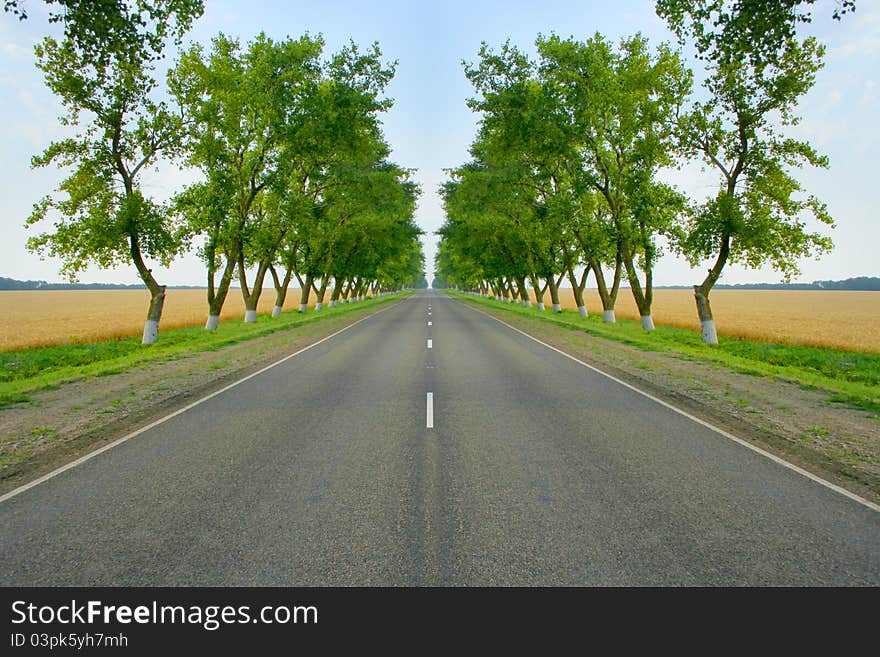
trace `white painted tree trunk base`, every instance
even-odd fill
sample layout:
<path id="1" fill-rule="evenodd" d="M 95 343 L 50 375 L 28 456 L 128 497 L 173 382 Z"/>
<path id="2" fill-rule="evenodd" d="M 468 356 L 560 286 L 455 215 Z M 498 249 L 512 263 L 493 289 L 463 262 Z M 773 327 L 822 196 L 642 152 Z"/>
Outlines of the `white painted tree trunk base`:
<path id="1" fill-rule="evenodd" d="M 331 300 L 329 303 L 329 307 L 331 308 L 336 307 L 337 303 L 337 300 Z"/>
<path id="2" fill-rule="evenodd" d="M 158 338 L 158 322 L 154 320 L 146 320 L 145 323 L 142 339 L 142 344 L 154 344 Z"/>
<path id="3" fill-rule="evenodd" d="M 718 344 L 718 339 L 714 320 L 701 321 L 702 337 L 703 342 L 707 344 Z"/>
<path id="4" fill-rule="evenodd" d="M 588 317 L 588 312 L 586 307 L 584 306 L 579 306 L 578 308 L 578 312 L 581 317 Z"/>
<path id="5" fill-rule="evenodd" d="M 523 300 L 522 302 L 522 306 L 527 308 L 530 307 L 531 307 L 531 301 L 529 300 Z"/>
<path id="6" fill-rule="evenodd" d="M 216 330 L 219 325 L 219 315 L 209 315 L 206 322 L 205 327 L 206 330 Z"/>
<path id="7" fill-rule="evenodd" d="M 315 310 L 318 311 L 322 310 L 323 308 L 323 303 L 321 302 L 317 302 L 315 306 Z"/>
<path id="8" fill-rule="evenodd" d="M 275 318 L 279 317 L 282 313 L 282 306 L 274 305 L 271 317 Z"/>
<path id="9" fill-rule="evenodd" d="M 557 303 L 553 303 L 555 304 L 552 304 L 552 309 L 554 313 L 560 313 L 562 312 L 561 305 Z"/>
<path id="10" fill-rule="evenodd" d="M 647 331 L 651 331 L 655 329 L 655 326 L 651 315 L 641 315 L 641 324 L 643 329 Z"/>
<path id="11" fill-rule="evenodd" d="M 302 313 L 306 313 L 307 311 L 307 304 L 300 304 L 299 308 L 299 312 Z"/>
<path id="12" fill-rule="evenodd" d="M 613 310 L 605 310 L 603 313 L 603 323 L 616 323 L 615 311 Z"/>
<path id="13" fill-rule="evenodd" d="M 544 303 L 540 302 L 542 303 L 537 303 L 537 308 L 539 311 L 543 311 L 545 310 L 545 306 Z"/>
<path id="14" fill-rule="evenodd" d="M 257 319 L 257 314 L 256 310 L 246 310 L 244 320 L 245 323 L 256 323 Z"/>

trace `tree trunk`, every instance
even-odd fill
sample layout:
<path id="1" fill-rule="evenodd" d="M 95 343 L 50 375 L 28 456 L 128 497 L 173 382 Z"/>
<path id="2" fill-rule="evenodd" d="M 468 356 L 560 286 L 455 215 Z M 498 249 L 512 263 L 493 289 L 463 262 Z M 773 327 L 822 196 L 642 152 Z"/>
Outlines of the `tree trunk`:
<path id="1" fill-rule="evenodd" d="M 309 299 L 314 279 L 313 274 L 309 273 L 306 276 L 305 281 L 300 280 L 301 286 L 301 297 L 299 311 L 301 313 L 307 312 Z"/>
<path id="2" fill-rule="evenodd" d="M 156 342 L 158 338 L 158 326 L 160 321 L 165 299 L 166 291 L 166 286 L 157 286 L 156 291 L 151 293 L 151 299 L 142 338 L 142 344 L 152 344 Z"/>
<path id="3" fill-rule="evenodd" d="M 619 250 L 616 259 L 612 289 L 608 289 L 601 266 L 597 259 L 591 259 L 589 263 L 597 281 L 597 286 L 603 306 L 603 322 L 608 323 L 616 323 L 615 310 L 616 300 L 618 292 L 622 268 L 622 260 Z"/>
<path id="4" fill-rule="evenodd" d="M 257 273 L 254 282 L 253 289 L 248 290 L 246 280 L 246 275 L 243 268 L 243 262 L 240 262 L 240 283 L 246 310 L 245 318 L 245 322 L 251 323 L 256 322 L 256 317 L 259 300 L 262 293 L 265 276 L 270 266 L 270 260 L 264 259 L 259 263 Z"/>
<path id="5" fill-rule="evenodd" d="M 521 303 L 522 306 L 527 307 L 531 306 L 530 301 L 528 294 L 528 290 L 526 285 L 525 276 L 517 277 L 516 280 L 517 288 Z"/>
<path id="6" fill-rule="evenodd" d="M 549 277 L 543 286 L 540 285 L 540 279 L 532 278 L 531 280 L 536 298 L 536 306 L 539 311 L 544 311 L 545 307 L 543 301 L 543 296 L 548 287 Z"/>
<path id="7" fill-rule="evenodd" d="M 615 268 L 612 283 L 612 287 L 609 294 L 610 296 L 612 307 L 610 323 L 616 322 L 614 315 L 614 308 L 616 305 L 616 300 L 618 295 L 622 271 L 622 258 L 619 249 L 616 257 Z"/>
<path id="8" fill-rule="evenodd" d="M 584 272 L 579 283 L 574 274 L 574 269 L 568 267 L 568 279 L 571 284 L 571 289 L 574 296 L 574 301 L 577 305 L 578 309 L 578 314 L 582 317 L 586 317 L 589 315 L 586 304 L 584 302 L 584 289 L 587 284 L 587 277 L 590 273 L 590 267 L 584 267 Z"/>
<path id="9" fill-rule="evenodd" d="M 718 344 L 718 338 L 709 298 L 710 291 L 719 278 L 728 257 L 730 248 L 730 236 L 725 234 L 722 238 L 721 246 L 718 257 L 713 267 L 708 271 L 708 275 L 701 285 L 694 286 L 694 294 L 701 326 L 702 339 L 705 344 Z"/>
<path id="10" fill-rule="evenodd" d="M 558 279 L 553 276 L 551 276 L 548 280 L 551 297 L 552 308 L 554 313 L 561 313 L 562 310 L 559 298 L 559 286 L 564 275 L 564 273 L 560 275 Z"/>
<path id="11" fill-rule="evenodd" d="M 696 285 L 693 288 L 699 317 L 701 324 L 702 339 L 705 344 L 718 344 L 717 334 L 708 294 L 703 291 L 702 286 Z"/>
<path id="12" fill-rule="evenodd" d="M 273 308 L 272 317 L 279 317 L 282 313 L 284 304 L 286 300 L 286 296 L 292 276 L 292 271 L 287 269 L 283 280 L 280 280 L 274 266 L 270 265 L 269 270 L 271 273 L 276 293 L 276 300 Z"/>
<path id="13" fill-rule="evenodd" d="M 249 306 L 251 295 L 247 284 L 243 253 L 239 258 L 238 268 L 240 287 L 245 305 L 245 310 L 244 323 L 256 323 L 256 309 Z"/>
<path id="14" fill-rule="evenodd" d="M 315 289 L 316 295 L 316 301 L 315 310 L 318 311 L 322 310 L 325 296 L 326 292 L 329 282 L 329 275 L 322 276 L 320 287 Z"/>
<path id="15" fill-rule="evenodd" d="M 151 297 L 142 337 L 142 344 L 154 344 L 158 338 L 158 327 L 164 305 L 166 287 L 158 284 L 144 261 L 140 249 L 138 233 L 134 231 L 129 234 L 129 242 L 130 254 L 140 277 L 150 292 Z"/>
<path id="16" fill-rule="evenodd" d="M 237 258 L 237 254 L 228 257 L 221 278 L 219 287 L 215 291 L 214 280 L 214 275 L 215 271 L 210 267 L 208 271 L 208 297 L 209 315 L 205 326 L 206 330 L 216 330 L 219 323 L 219 317 L 230 287 L 236 264 Z"/>
<path id="17" fill-rule="evenodd" d="M 329 307 L 337 307 L 338 303 L 341 292 L 341 286 L 339 281 L 334 276 L 334 285 L 329 304 Z"/>
<path id="18" fill-rule="evenodd" d="M 642 289 L 635 266 L 633 257 L 627 244 L 622 245 L 622 258 L 624 262 L 631 291 L 640 314 L 641 322 L 643 329 L 649 331 L 654 330 L 654 323 L 651 315 L 652 285 L 652 276 L 650 263 L 646 260 L 646 281 L 645 290 Z"/>

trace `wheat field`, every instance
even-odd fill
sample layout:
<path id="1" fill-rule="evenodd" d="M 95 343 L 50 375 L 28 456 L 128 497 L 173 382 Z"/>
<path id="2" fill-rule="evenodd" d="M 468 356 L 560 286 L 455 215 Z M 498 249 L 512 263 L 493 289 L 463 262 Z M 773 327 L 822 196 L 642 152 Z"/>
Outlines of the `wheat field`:
<path id="1" fill-rule="evenodd" d="M 880 353 L 880 292 L 751 290 L 714 290 L 711 297 L 719 335 L 761 340 Z M 0 351 L 140 335 L 150 299 L 146 290 L 86 290 L 50 291 L 0 291 Z M 160 329 L 203 325 L 207 314 L 206 290 L 170 289 L 167 295 Z M 699 326 L 691 290 L 655 290 L 654 317 L 656 324 L 698 330 Z M 244 304 L 239 290 L 231 289 L 220 319 L 239 322 L 244 316 Z M 638 319 L 638 312 L 629 290 L 621 289 L 616 310 L 619 318 Z M 267 289 L 262 295 L 258 309 L 259 314 L 269 314 L 274 304 L 274 290 Z M 596 290 L 586 290 L 585 299 L 590 313 L 601 313 L 601 303 Z M 287 295 L 285 310 L 298 308 L 300 291 L 292 288 Z M 570 288 L 559 292 L 563 308 L 576 308 Z M 543 300 L 550 306 L 549 292 Z M 310 306 L 314 307 L 315 297 L 311 295 Z"/>
<path id="2" fill-rule="evenodd" d="M 150 298 L 147 290 L 42 290 L 38 291 L 0 291 L 0 350 L 7 350 L 81 342 L 138 335 L 142 333 Z M 203 289 L 168 289 L 159 331 L 180 327 L 204 325 L 207 315 L 207 291 Z M 234 321 L 243 319 L 245 308 L 240 290 L 230 288 L 220 320 Z M 261 296 L 258 307 L 258 314 L 271 314 L 275 299 L 274 289 L 265 289 Z M 283 310 L 297 309 L 300 301 L 300 289 L 289 289 Z M 313 308 L 316 300 L 313 293 L 308 305 Z M 329 299 L 329 293 L 325 298 L 325 305 Z"/>
<path id="3" fill-rule="evenodd" d="M 719 335 L 768 341 L 880 353 L 880 292 L 801 290 L 739 290 L 720 289 L 712 291 L 710 298 Z M 698 331 L 700 327 L 692 290 L 686 289 L 661 289 L 654 292 L 653 313 L 655 324 L 690 329 Z M 615 312 L 618 318 L 639 319 L 639 313 L 629 289 L 620 289 Z M 589 289 L 585 291 L 585 302 L 590 313 L 602 313 L 602 305 L 597 290 Z M 560 289 L 560 302 L 563 308 L 576 309 L 572 290 Z M 550 308 L 549 292 L 544 295 L 544 303 Z"/>

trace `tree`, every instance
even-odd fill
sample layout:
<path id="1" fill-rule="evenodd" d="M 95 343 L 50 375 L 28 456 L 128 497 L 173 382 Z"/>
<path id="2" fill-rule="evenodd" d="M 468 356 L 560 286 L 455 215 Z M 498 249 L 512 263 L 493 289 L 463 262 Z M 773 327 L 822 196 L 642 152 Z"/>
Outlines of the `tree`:
<path id="1" fill-rule="evenodd" d="M 167 265 L 185 244 L 174 227 L 168 207 L 145 196 L 140 187 L 140 174 L 162 155 L 174 154 L 181 128 L 180 118 L 154 97 L 156 82 L 152 75 L 155 61 L 161 58 L 168 38 L 178 41 L 202 10 L 202 2 L 179 0 L 165 3 L 134 2 L 105 2 L 92 14 L 89 3 L 61 2 L 64 10 L 57 18 L 65 23 L 65 37 L 60 41 L 48 36 L 36 47 L 37 66 L 42 70 L 48 87 L 61 99 L 66 111 L 61 124 L 80 127 L 77 136 L 54 143 L 32 161 L 35 167 L 53 164 L 74 169 L 58 188 L 59 195 L 49 195 L 35 205 L 26 225 L 30 227 L 55 216 L 54 230 L 28 239 L 28 249 L 63 259 L 62 271 L 72 280 L 92 262 L 103 268 L 132 263 L 152 296 L 143 334 L 143 344 L 156 342 L 166 289 L 157 282 L 145 259 L 153 259 Z"/>
<path id="2" fill-rule="evenodd" d="M 558 287 L 566 270 L 565 252 L 571 245 L 565 230 L 566 216 L 558 211 L 572 192 L 566 164 L 572 156 L 571 122 L 565 114 L 553 89 L 538 75 L 535 64 L 519 51 L 506 42 L 498 53 L 492 51 L 484 44 L 480 52 L 480 61 L 475 65 L 467 65 L 465 73 L 481 96 L 468 102 L 471 108 L 482 113 L 480 133 L 471 151 L 485 171 L 484 184 L 493 189 L 492 196 L 503 221 L 513 222 L 508 232 L 524 243 L 526 278 L 531 282 L 539 311 L 544 309 L 543 295 L 549 288 L 554 310 L 560 311 Z M 513 276 L 525 305 L 529 304 L 524 278 Z"/>
<path id="3" fill-rule="evenodd" d="M 502 190 L 494 198 L 518 196 L 532 211 L 520 217 L 510 216 L 525 244 L 528 276 L 532 282 L 539 309 L 543 309 L 543 293 L 550 288 L 555 310 L 559 310 L 558 286 L 567 273 L 581 314 L 586 315 L 583 293 L 589 271 L 594 270 L 606 321 L 614 322 L 614 307 L 622 271 L 626 272 L 646 329 L 652 329 L 651 308 L 654 263 L 659 254 L 655 236 L 665 234 L 684 203 L 674 189 L 655 180 L 657 170 L 673 162 L 675 116 L 692 82 L 678 55 L 664 45 L 651 54 L 646 40 L 639 35 L 622 41 L 618 52 L 598 34 L 586 42 L 538 37 L 539 62 L 535 63 L 507 42 L 497 53 L 483 46 L 477 65 L 467 65 L 466 74 L 482 97 L 468 101 L 472 109 L 482 112 L 480 132 L 473 150 L 493 172 L 518 167 L 519 176 L 507 178 L 507 184 L 521 187 L 522 191 Z M 606 285 L 603 266 L 614 263 L 612 286 Z M 637 267 L 645 273 L 644 285 L 640 282 Z M 585 268 L 579 279 L 574 272 L 579 266 Z"/>
<path id="4" fill-rule="evenodd" d="M 391 152 L 381 133 L 378 114 L 391 106 L 391 101 L 381 96 L 393 76 L 396 63 L 382 64 L 379 47 L 375 43 L 363 53 L 353 42 L 333 56 L 324 66 L 320 81 L 313 87 L 289 122 L 282 137 L 280 158 L 283 174 L 280 178 L 283 205 L 289 209 L 287 238 L 276 263 L 287 269 L 283 279 L 272 268 L 276 289 L 276 309 L 278 313 L 292 276 L 298 279 L 302 293 L 300 311 L 305 312 L 312 289 L 319 296 L 315 308 L 320 311 L 331 276 L 327 272 L 327 258 L 332 259 L 336 218 L 327 210 L 342 197 L 340 189 L 355 185 Z"/>
<path id="5" fill-rule="evenodd" d="M 530 175 L 521 164 L 509 162 L 505 165 L 478 159 L 450 172 L 452 178 L 441 189 L 447 219 L 439 233 L 450 257 L 443 265 L 449 266 L 448 280 L 464 289 L 485 293 L 487 281 L 494 289 L 496 297 L 514 299 L 518 296 L 524 306 L 529 300 L 526 282 L 529 276 L 536 276 L 531 255 L 530 233 L 527 227 L 532 225 L 536 208 L 534 191 L 521 182 Z"/>
<path id="6" fill-rule="evenodd" d="M 678 54 L 663 44 L 652 54 L 646 39 L 640 35 L 623 39 L 617 51 L 600 34 L 583 43 L 554 36 L 537 41 L 542 60 L 540 76 L 556 87 L 566 116 L 571 116 L 578 160 L 570 164 L 573 175 L 604 198 L 616 237 L 619 260 L 623 265 L 645 329 L 652 330 L 653 267 L 659 254 L 656 238 L 669 232 L 673 221 L 684 204 L 674 189 L 655 180 L 658 171 L 674 162 L 676 116 L 691 87 L 691 76 Z M 640 281 L 638 268 L 644 273 L 644 282 Z"/>
<path id="7" fill-rule="evenodd" d="M 189 164 L 201 170 L 207 180 L 191 187 L 178 198 L 178 205 L 193 233 L 206 235 L 207 241 L 202 253 L 207 265 L 209 314 L 205 329 L 215 329 L 234 273 L 238 267 L 247 306 L 245 322 L 256 321 L 255 295 L 248 291 L 244 271 L 249 236 L 265 240 L 265 231 L 259 231 L 259 220 L 267 215 L 255 212 L 260 206 L 261 195 L 277 179 L 279 144 L 297 101 L 319 74 L 319 57 L 324 41 L 306 35 L 297 40 L 274 41 L 261 34 L 243 51 L 237 41 L 221 34 L 212 40 L 212 51 L 207 57 L 200 45 L 193 46 L 169 73 L 169 86 L 189 124 L 184 144 Z M 215 276 L 222 266 L 219 285 Z M 262 290 L 262 278 L 254 289 Z"/>
<path id="8" fill-rule="evenodd" d="M 704 343 L 717 344 L 717 335 L 709 294 L 729 261 L 756 268 L 768 263 L 788 280 L 798 272 L 797 259 L 828 251 L 832 246 L 831 239 L 807 228 L 803 215 L 810 212 L 820 224 L 834 225 L 823 202 L 805 193 L 792 172 L 805 164 L 826 168 L 829 162 L 808 143 L 783 136 L 782 129 L 798 122 L 795 112 L 798 100 L 813 86 L 825 49 L 812 38 L 798 39 L 795 27 L 800 20 L 799 3 L 727 3 L 720 0 L 660 0 L 657 11 L 683 41 L 689 37 L 707 64 L 708 76 L 704 83 L 709 99 L 694 102 L 692 109 L 681 118 L 679 140 L 689 154 L 700 158 L 719 174 L 720 188 L 714 197 L 696 204 L 686 224 L 675 234 L 675 246 L 694 266 L 714 258 L 702 283 L 693 287 Z"/>
<path id="9" fill-rule="evenodd" d="M 364 165 L 348 165 L 336 167 L 322 202 L 323 224 L 312 242 L 313 248 L 312 271 L 315 278 L 321 280 L 321 286 L 316 290 L 319 302 L 323 302 L 329 279 L 334 278 L 338 290 L 342 281 L 356 273 L 371 277 L 370 288 L 377 295 L 380 287 L 388 287 L 399 282 L 401 268 L 405 269 L 406 251 L 420 231 L 411 232 L 411 222 L 419 192 L 418 186 L 410 180 L 411 172 L 383 159 Z M 372 264 L 364 270 L 358 267 L 368 259 Z M 332 301 L 338 301 L 338 294 Z"/>

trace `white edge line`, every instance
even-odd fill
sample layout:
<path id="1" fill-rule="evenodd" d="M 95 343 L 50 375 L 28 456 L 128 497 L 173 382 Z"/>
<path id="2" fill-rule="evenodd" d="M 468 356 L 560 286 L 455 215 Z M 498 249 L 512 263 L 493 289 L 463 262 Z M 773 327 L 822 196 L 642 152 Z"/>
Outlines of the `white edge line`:
<path id="1" fill-rule="evenodd" d="M 733 441 L 827 488 L 865 506 L 874 511 L 880 511 L 879 505 L 820 477 L 716 426 L 693 415 L 634 386 L 553 346 L 548 344 L 492 315 L 472 306 L 464 305 L 498 322 L 511 329 L 583 366 L 604 376 L 629 389 Z"/>
<path id="2" fill-rule="evenodd" d="M 131 439 L 136 437 L 197 406 L 253 378 L 326 341 L 368 319 L 398 305 L 396 303 L 389 306 L 360 319 L 325 337 L 277 361 L 179 409 L 110 443 L 87 454 L 1 496 L 0 503 L 5 501 L 45 482 L 64 472 L 73 468 Z"/>
<path id="3" fill-rule="evenodd" d="M 426 396 L 426 428 L 434 428 L 433 411 L 433 392 L 428 392 Z"/>

